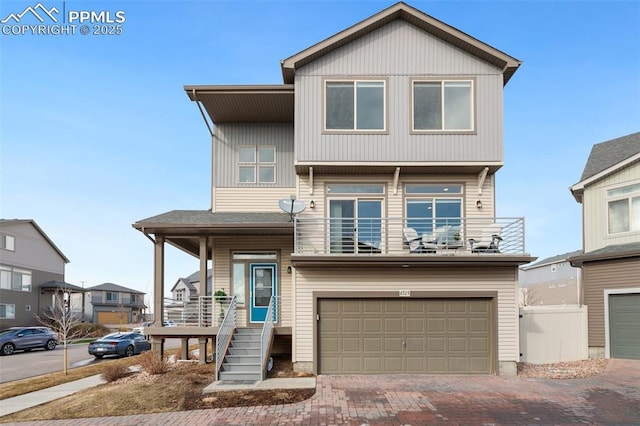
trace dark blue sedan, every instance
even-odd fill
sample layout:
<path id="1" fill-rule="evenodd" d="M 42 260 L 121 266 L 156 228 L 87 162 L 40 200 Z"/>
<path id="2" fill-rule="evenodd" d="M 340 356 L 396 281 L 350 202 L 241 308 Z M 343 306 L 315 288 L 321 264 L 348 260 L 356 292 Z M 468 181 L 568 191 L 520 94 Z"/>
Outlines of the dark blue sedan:
<path id="1" fill-rule="evenodd" d="M 107 335 L 89 344 L 88 349 L 89 353 L 97 358 L 101 358 L 106 355 L 132 356 L 151 349 L 151 343 L 145 339 L 144 335 L 133 332 L 119 332 Z"/>

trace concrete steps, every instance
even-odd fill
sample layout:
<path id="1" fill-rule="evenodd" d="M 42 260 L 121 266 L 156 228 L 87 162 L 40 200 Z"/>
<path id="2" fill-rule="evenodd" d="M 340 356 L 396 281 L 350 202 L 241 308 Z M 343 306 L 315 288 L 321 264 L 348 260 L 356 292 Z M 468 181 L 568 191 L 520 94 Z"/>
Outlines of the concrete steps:
<path id="1" fill-rule="evenodd" d="M 218 377 L 220 381 L 229 382 L 241 382 L 258 381 L 262 380 L 262 366 L 260 352 L 262 328 L 236 328 L 231 340 L 229 348 L 223 360 Z"/>

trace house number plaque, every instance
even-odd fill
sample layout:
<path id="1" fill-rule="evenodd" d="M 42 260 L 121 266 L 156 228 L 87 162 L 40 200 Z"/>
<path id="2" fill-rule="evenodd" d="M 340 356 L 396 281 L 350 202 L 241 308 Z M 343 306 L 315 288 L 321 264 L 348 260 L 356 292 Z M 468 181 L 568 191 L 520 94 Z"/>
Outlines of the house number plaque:
<path id="1" fill-rule="evenodd" d="M 399 290 L 399 297 L 410 297 L 411 295 L 411 291 L 409 290 Z"/>

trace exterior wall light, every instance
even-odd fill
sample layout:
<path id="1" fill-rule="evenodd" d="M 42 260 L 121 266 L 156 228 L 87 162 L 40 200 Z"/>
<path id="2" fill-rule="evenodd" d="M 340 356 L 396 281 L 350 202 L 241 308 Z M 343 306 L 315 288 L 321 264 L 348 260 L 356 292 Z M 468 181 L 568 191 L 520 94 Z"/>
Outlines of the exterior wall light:
<path id="1" fill-rule="evenodd" d="M 476 207 L 479 209 L 483 208 L 482 207 L 482 202 L 481 200 L 477 200 L 476 203 Z"/>
<path id="2" fill-rule="evenodd" d="M 315 208 L 315 202 L 316 201 L 312 200 L 310 202 L 310 208 L 313 209 Z"/>

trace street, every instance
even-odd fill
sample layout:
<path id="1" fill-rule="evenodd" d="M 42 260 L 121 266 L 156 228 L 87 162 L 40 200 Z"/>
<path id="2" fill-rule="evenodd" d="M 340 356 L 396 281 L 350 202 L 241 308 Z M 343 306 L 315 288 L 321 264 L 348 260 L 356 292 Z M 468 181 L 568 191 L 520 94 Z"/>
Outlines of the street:
<path id="1" fill-rule="evenodd" d="M 35 349 L 30 352 L 18 352 L 9 356 L 0 356 L 0 383 L 3 383 L 46 374 L 62 371 L 64 367 L 63 363 L 64 351 L 62 346 L 58 346 L 54 351 L 48 351 Z M 68 360 L 70 369 L 87 365 L 99 362 L 109 362 L 110 359 L 118 359 L 113 357 L 107 357 L 102 360 L 97 360 L 92 356 L 88 354 L 88 344 L 68 345 Z M 166 339 L 165 348 L 175 348 L 180 346 L 180 339 Z"/>

